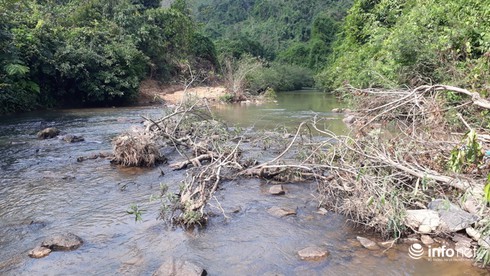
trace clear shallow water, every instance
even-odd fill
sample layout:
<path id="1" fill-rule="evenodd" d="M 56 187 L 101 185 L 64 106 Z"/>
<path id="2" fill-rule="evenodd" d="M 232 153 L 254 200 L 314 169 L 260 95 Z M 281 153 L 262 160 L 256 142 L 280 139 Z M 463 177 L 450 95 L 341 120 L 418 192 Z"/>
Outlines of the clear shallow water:
<path id="1" fill-rule="evenodd" d="M 486 275 L 486 271 L 476 269 L 468 262 L 431 262 L 424 260 L 415 261 L 408 257 L 406 245 L 386 252 L 371 252 L 361 248 L 355 240 L 356 235 L 370 236 L 351 227 L 343 217 L 330 213 L 325 216 L 316 213 L 315 184 L 287 184 L 287 196 L 275 197 L 266 194 L 268 183 L 255 179 L 224 182 L 216 197 L 229 218 L 224 218 L 218 208 L 210 207 L 218 215 L 210 219 L 208 227 L 201 231 L 187 232 L 180 229 L 168 229 L 162 222 L 155 219 L 158 212 L 158 204 L 147 204 L 150 194 L 158 194 L 161 181 L 176 190 L 182 175 L 162 167 L 167 174 L 161 178 L 159 169 L 124 169 L 112 166 L 105 159 L 89 160 L 78 164 L 76 157 L 111 149 L 110 142 L 113 137 L 141 121 L 140 115 L 157 116 L 162 113 L 160 108 L 139 108 L 71 110 L 0 117 L 0 275 L 151 275 L 165 259 L 172 257 L 187 259 L 202 265 L 210 275 L 260 275 L 268 273 L 293 275 Z M 218 114 L 230 122 L 240 124 L 245 127 L 255 124 L 256 128 L 272 128 L 284 122 L 292 127 L 314 112 L 333 119 L 333 128 L 342 128 L 339 115 L 328 112 L 338 105 L 334 98 L 310 91 L 280 94 L 277 104 L 219 108 Z M 54 252 L 42 259 L 30 259 L 26 253 L 41 242 L 47 234 L 70 231 L 83 238 L 85 243 L 80 249 L 70 252 Z M 86 142 L 69 144 L 57 139 L 40 141 L 34 136 L 38 130 L 52 125 L 69 134 L 84 135 Z M 299 260 L 296 254 L 298 250 L 311 245 L 322 246 L 331 253 L 325 261 L 309 262 Z M 298 207 L 298 215 L 281 219 L 270 216 L 266 210 L 273 206 Z M 132 203 L 144 203 L 143 223 L 137 223 L 125 212 Z M 12 145 L 11 142 L 27 142 L 21 145 Z M 211 201 L 212 205 L 217 206 L 217 201 Z"/>
<path id="2" fill-rule="evenodd" d="M 291 128 L 296 127 L 300 123 L 311 118 L 316 115 L 320 118 L 329 118 L 325 126 L 331 130 L 338 133 L 346 131 L 346 127 L 342 122 L 343 114 L 332 113 L 331 110 L 340 106 L 341 104 L 334 96 L 313 90 L 298 91 L 282 92 L 278 93 L 277 102 L 270 102 L 257 105 L 251 104 L 220 105 L 216 107 L 217 115 L 229 122 L 244 127 L 254 126 L 261 129 L 272 129 L 286 125 Z"/>

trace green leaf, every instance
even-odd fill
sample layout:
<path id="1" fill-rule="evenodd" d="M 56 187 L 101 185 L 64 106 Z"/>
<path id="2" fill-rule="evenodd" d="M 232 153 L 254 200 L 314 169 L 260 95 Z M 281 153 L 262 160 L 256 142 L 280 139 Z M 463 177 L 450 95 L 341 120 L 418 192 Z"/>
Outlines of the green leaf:
<path id="1" fill-rule="evenodd" d="M 29 72 L 30 71 L 29 67 L 19 64 L 6 64 L 4 68 L 8 75 L 10 76 L 14 76 L 18 75 L 23 76 Z"/>

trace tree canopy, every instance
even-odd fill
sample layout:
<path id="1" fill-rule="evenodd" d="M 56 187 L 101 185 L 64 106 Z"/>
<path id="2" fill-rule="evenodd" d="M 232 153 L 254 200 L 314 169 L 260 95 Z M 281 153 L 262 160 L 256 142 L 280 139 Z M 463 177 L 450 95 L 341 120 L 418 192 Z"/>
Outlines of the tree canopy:
<path id="1" fill-rule="evenodd" d="M 490 1 L 486 0 L 452 1 L 432 0 L 357 0 L 347 16 L 329 64 L 317 79 L 327 89 L 337 88 L 347 82 L 356 87 L 386 87 L 404 85 L 414 86 L 419 84 L 443 82 L 476 90 L 486 93 L 490 92 L 489 82 L 490 78 Z"/>
<path id="2" fill-rule="evenodd" d="M 162 81 L 167 81 L 178 73 L 184 63 L 195 63 L 205 60 L 212 65 L 216 65 L 216 54 L 213 43 L 197 31 L 196 25 L 185 10 L 185 1 L 169 8 L 159 8 L 159 1 L 145 0 L 134 1 L 126 0 L 93 0 L 85 1 L 63 0 L 2 0 L 0 7 L 0 113 L 22 111 L 43 107 L 64 105 L 83 106 L 106 105 L 121 103 L 132 99 L 136 96 L 140 82 L 146 76 L 154 77 Z"/>

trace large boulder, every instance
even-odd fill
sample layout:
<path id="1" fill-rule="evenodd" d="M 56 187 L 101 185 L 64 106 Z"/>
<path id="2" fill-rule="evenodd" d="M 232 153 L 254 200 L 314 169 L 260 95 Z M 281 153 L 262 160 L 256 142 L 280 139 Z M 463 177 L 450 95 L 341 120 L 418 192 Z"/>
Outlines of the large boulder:
<path id="1" fill-rule="evenodd" d="M 478 216 L 469 213 L 461 209 L 461 208 L 447 200 L 441 199 L 437 199 L 428 204 L 428 209 L 438 212 L 441 221 L 441 225 L 439 230 L 447 232 L 456 232 L 467 228 L 478 221 Z"/>
<path id="2" fill-rule="evenodd" d="M 166 261 L 160 266 L 158 270 L 153 273 L 153 276 L 203 276 L 207 275 L 206 270 L 195 264 L 191 262 L 184 260 L 176 260 L 173 258 Z"/>
<path id="3" fill-rule="evenodd" d="M 83 243 L 83 240 L 79 237 L 71 233 L 66 233 L 62 234 L 56 234 L 47 238 L 42 242 L 41 247 L 45 247 L 50 249 L 54 251 L 66 251 L 78 249 Z"/>
<path id="4" fill-rule="evenodd" d="M 59 135 L 60 131 L 56 128 L 52 127 L 54 128 L 46 128 L 42 130 L 37 133 L 37 137 L 40 139 L 48 139 L 53 138 Z"/>

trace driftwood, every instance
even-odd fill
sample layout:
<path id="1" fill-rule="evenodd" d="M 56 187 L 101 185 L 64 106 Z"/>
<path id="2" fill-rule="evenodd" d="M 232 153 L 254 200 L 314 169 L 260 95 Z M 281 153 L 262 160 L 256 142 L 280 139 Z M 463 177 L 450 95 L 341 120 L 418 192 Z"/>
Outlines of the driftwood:
<path id="1" fill-rule="evenodd" d="M 417 209 L 428 204 L 432 198 L 445 198 L 465 208 L 470 207 L 469 211 L 487 212 L 483 199 L 483 189 L 489 166 L 468 166 L 465 172 L 457 173 L 449 171 L 448 162 L 452 151 L 465 150 L 466 145 L 461 142 L 466 134 L 453 132 L 457 126 L 446 123 L 445 112 L 473 105 L 479 108 L 490 109 L 490 103 L 479 95 L 460 88 L 442 85 L 435 86 L 422 86 L 409 91 L 352 90 L 361 109 L 356 111 L 357 122 L 351 125 L 354 136 L 342 136 L 318 128 L 319 123 L 314 122 L 312 126 L 320 133 L 337 141 L 335 147 L 326 159 L 336 180 L 320 185 L 320 190 L 324 196 L 320 199 L 323 203 L 339 212 L 347 215 L 355 221 L 373 228 L 386 235 L 399 235 L 408 230 L 403 224 L 403 210 Z M 471 97 L 471 101 L 459 105 L 447 106 L 444 101 L 444 95 L 448 90 Z M 489 135 L 480 127 L 476 137 L 484 148 L 488 148 Z M 462 124 L 459 131 L 476 130 L 463 117 L 462 113 L 456 113 Z M 474 202 L 477 206 L 467 206 L 464 202 Z"/>
<path id="2" fill-rule="evenodd" d="M 464 135 L 455 133 L 454 126 L 449 125 L 444 116 L 447 111 L 473 105 L 483 108 L 489 108 L 488 101 L 466 90 L 448 86 L 422 86 L 409 91 L 382 91 L 352 89 L 356 99 L 363 108 L 355 113 L 357 120 L 350 135 L 340 135 L 322 128 L 322 119 L 315 117 L 300 124 L 293 135 L 279 135 L 273 138 L 273 146 L 260 146 L 264 142 L 260 135 L 232 132 L 222 123 L 215 120 L 205 100 L 183 102 L 167 115 L 159 119 L 146 118 L 144 133 L 177 150 L 183 160 L 173 162 L 171 167 L 176 170 L 187 169 L 187 175 L 177 196 L 162 197 L 163 205 L 162 217 L 187 226 L 205 223 L 205 207 L 223 179 L 242 177 L 257 177 L 285 182 L 315 181 L 318 185 L 320 203 L 348 216 L 354 221 L 372 227 L 385 235 L 392 234 L 400 235 L 408 231 L 403 224 L 403 215 L 405 210 L 427 205 L 432 198 L 450 198 L 453 202 L 458 201 L 453 195 L 472 194 L 477 202 L 482 193 L 482 178 L 487 171 L 478 167 L 475 173 L 448 173 L 447 162 L 452 150 L 461 146 L 461 140 Z M 279 152 L 277 156 L 260 163 L 243 159 L 241 145 L 244 140 L 249 141 L 247 151 L 262 151 L 264 147 Z M 454 107 L 445 106 L 440 96 L 447 90 L 470 96 L 472 100 Z M 479 142 L 486 143 L 490 137 L 487 133 L 478 133 Z M 474 128 L 460 116 L 464 130 Z M 313 139 L 310 131 L 315 131 L 322 139 Z M 389 131 L 383 126 L 390 126 Z"/>

